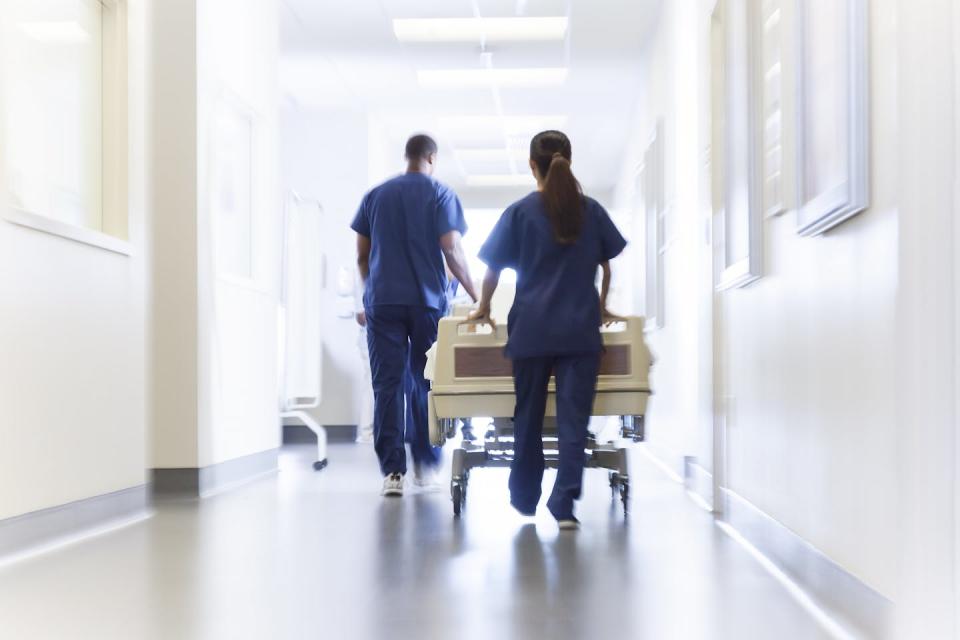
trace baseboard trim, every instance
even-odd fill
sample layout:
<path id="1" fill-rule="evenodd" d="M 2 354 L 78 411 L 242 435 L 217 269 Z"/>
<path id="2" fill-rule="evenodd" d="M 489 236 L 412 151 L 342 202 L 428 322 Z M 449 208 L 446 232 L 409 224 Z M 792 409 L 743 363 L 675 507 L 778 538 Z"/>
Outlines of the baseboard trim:
<path id="1" fill-rule="evenodd" d="M 643 455 L 654 464 L 666 475 L 672 480 L 678 483 L 683 483 L 683 479 L 684 461 L 682 456 L 678 456 L 666 449 L 648 440 L 637 446 L 637 451 Z"/>
<path id="2" fill-rule="evenodd" d="M 279 449 L 272 449 L 201 468 L 160 468 L 151 470 L 151 488 L 154 496 L 161 498 L 195 498 L 206 497 L 225 491 L 263 476 L 276 473 L 278 469 Z"/>
<path id="3" fill-rule="evenodd" d="M 283 424 L 282 438 L 283 444 L 316 444 L 317 440 L 316 436 L 310 428 L 302 424 L 297 423 Z M 327 432 L 327 443 L 333 443 L 354 442 L 356 437 L 357 431 L 356 425 L 323 425 Z"/>
<path id="4" fill-rule="evenodd" d="M 713 475 L 706 469 L 697 462 L 697 458 L 693 456 L 684 456 L 684 472 L 683 476 L 685 488 L 691 495 L 696 497 L 697 501 L 709 511 L 713 511 L 714 498 L 713 495 Z"/>
<path id="5" fill-rule="evenodd" d="M 893 603 L 851 574 L 797 534 L 734 492 L 724 489 L 722 493 L 723 514 L 721 519 L 800 587 L 816 604 L 833 618 L 865 637 L 881 640 L 889 638 L 893 613 Z"/>
<path id="6" fill-rule="evenodd" d="M 33 512 L 0 521 L 0 565 L 9 560 L 56 547 L 99 532 L 146 518 L 150 515 L 150 501 L 147 484 L 134 487 Z"/>

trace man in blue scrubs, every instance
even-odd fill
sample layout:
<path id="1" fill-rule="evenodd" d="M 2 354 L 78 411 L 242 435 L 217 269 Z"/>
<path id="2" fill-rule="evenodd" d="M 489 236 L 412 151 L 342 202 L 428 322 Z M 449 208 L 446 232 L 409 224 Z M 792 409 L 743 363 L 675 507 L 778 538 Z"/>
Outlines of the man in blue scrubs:
<path id="1" fill-rule="evenodd" d="M 407 464 L 404 442 L 404 386 L 408 387 L 408 399 L 412 419 L 411 448 L 418 485 L 430 484 L 440 460 L 440 451 L 429 444 L 427 397 L 430 385 L 423 377 L 427 351 L 436 340 L 439 319 L 445 314 L 447 281 L 444 262 L 475 301 L 476 297 L 460 238 L 468 230 L 460 201 L 452 190 L 433 179 L 438 149 L 434 140 L 425 135 L 415 135 L 406 143 L 407 172 L 376 187 L 364 197 L 351 227 L 357 233 L 358 267 L 365 286 L 364 301 L 374 396 L 374 443 L 384 477 L 383 496 L 402 496 Z"/>

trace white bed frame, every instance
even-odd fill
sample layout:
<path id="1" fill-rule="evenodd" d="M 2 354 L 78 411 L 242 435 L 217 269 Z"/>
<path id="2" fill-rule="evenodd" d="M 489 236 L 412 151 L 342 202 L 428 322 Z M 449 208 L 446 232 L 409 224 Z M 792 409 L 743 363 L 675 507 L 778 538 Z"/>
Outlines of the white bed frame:
<path id="1" fill-rule="evenodd" d="M 451 490 L 455 514 L 459 515 L 465 503 L 470 470 L 477 467 L 506 466 L 512 459 L 512 420 L 516 402 L 509 361 L 502 353 L 507 337 L 507 327 L 501 324 L 492 332 L 464 322 L 463 316 L 441 319 L 428 404 L 431 442 L 438 447 L 455 436 L 457 419 L 480 417 L 493 417 L 495 425 L 485 436 L 481 445 L 465 442 L 454 451 Z M 605 349 L 593 412 L 594 416 L 616 416 L 621 418 L 621 436 L 636 441 L 644 440 L 644 417 L 651 392 L 649 373 L 653 359 L 644 340 L 644 318 L 630 317 L 613 329 L 603 329 L 602 334 Z M 587 466 L 609 469 L 611 487 L 615 494 L 619 490 L 626 512 L 628 504 L 629 481 L 626 448 L 615 443 L 598 444 L 592 434 L 587 442 Z M 556 434 L 552 418 L 556 416 L 555 387 L 551 381 L 545 417 L 544 436 L 546 462 L 553 467 L 556 463 Z"/>

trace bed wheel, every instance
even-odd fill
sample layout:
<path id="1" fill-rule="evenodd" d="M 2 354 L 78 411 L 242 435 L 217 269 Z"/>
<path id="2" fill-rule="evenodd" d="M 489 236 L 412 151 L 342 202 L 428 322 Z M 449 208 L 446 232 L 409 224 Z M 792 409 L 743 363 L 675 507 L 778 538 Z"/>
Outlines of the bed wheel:
<path id="1" fill-rule="evenodd" d="M 620 494 L 623 505 L 624 514 L 625 518 L 629 512 L 629 481 L 625 479 L 620 481 Z"/>
<path id="2" fill-rule="evenodd" d="M 458 483 L 452 485 L 452 494 L 454 517 L 460 517 L 465 500 L 465 494 L 464 487 Z"/>
<path id="3" fill-rule="evenodd" d="M 612 471 L 608 473 L 610 489 L 611 487 L 612 498 L 616 499 L 620 483 L 617 473 Z"/>
<path id="4" fill-rule="evenodd" d="M 316 461 L 313 464 L 313 468 L 316 472 L 322 470 L 327 467 L 328 463 L 327 458 L 322 460 Z"/>

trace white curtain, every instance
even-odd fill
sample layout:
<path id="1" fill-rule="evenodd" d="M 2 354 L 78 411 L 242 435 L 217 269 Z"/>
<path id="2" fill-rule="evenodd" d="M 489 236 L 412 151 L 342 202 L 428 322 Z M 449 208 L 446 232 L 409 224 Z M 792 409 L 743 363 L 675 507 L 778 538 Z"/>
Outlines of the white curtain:
<path id="1" fill-rule="evenodd" d="M 322 369 L 321 293 L 323 283 L 322 210 L 318 202 L 302 200 L 292 195 L 287 199 L 284 265 L 284 380 L 283 401 L 287 410 L 307 406 L 316 406 L 321 401 Z"/>

